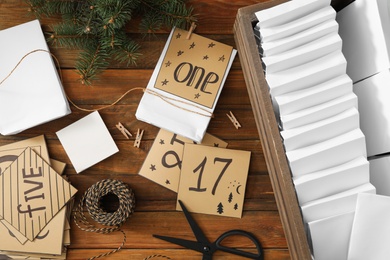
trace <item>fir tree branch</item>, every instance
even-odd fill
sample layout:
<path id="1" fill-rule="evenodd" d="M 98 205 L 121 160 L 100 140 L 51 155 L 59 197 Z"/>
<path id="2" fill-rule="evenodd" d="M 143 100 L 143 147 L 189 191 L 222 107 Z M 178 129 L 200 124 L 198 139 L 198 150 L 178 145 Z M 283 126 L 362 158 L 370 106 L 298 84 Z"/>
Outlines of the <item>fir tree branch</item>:
<path id="1" fill-rule="evenodd" d="M 53 32 L 48 39 L 48 41 L 59 46 L 63 47 L 74 48 L 78 48 L 82 49 L 96 41 L 96 37 L 92 35 L 83 35 L 78 33 L 77 27 L 72 24 L 66 23 L 61 23 L 53 26 Z"/>
<path id="2" fill-rule="evenodd" d="M 101 70 L 108 68 L 109 62 L 107 61 L 108 57 L 107 51 L 103 50 L 100 45 L 95 45 L 97 46 L 92 46 L 80 54 L 80 57 L 76 63 L 76 68 L 80 76 L 81 83 L 84 85 L 91 85 L 91 82 Z"/>
<path id="3" fill-rule="evenodd" d="M 130 1 L 118 1 L 107 0 L 103 1 L 98 1 L 95 7 L 98 13 L 101 18 L 103 23 L 106 27 L 110 27 L 114 29 L 119 29 L 124 27 L 127 22 L 131 20 L 133 11 L 136 7 L 136 0 Z"/>
<path id="4" fill-rule="evenodd" d="M 25 2 L 30 6 L 28 10 L 30 12 L 34 13 L 34 15 L 38 18 L 42 16 L 43 13 L 44 15 L 44 10 L 45 0 L 26 0 Z"/>
<path id="5" fill-rule="evenodd" d="M 121 63 L 126 63 L 127 66 L 132 65 L 136 65 L 136 61 L 139 57 L 142 54 L 138 52 L 138 51 L 140 47 L 138 44 L 133 41 L 127 41 L 126 43 L 121 46 L 117 48 L 112 50 L 113 59 Z"/>
<path id="6" fill-rule="evenodd" d="M 184 20 L 189 24 L 193 23 L 191 22 L 196 22 L 196 20 L 195 16 L 191 15 L 192 11 L 193 11 L 192 8 L 188 8 L 190 9 L 183 15 L 180 14 L 180 12 L 174 12 L 179 10 L 184 11 L 186 10 L 184 2 L 178 1 L 173 4 L 171 1 L 164 1 L 158 5 L 156 6 L 161 7 L 159 8 L 158 8 L 154 5 L 151 4 L 144 0 L 141 0 L 141 3 L 146 6 L 146 7 L 155 11 L 155 12 L 160 14 L 166 17 L 169 17 L 174 20 Z M 166 6 L 168 5 L 166 4 L 172 4 L 172 7 L 177 9 L 172 10 L 172 12 L 168 12 L 160 8 Z M 183 8 L 181 9 L 178 8 Z"/>
<path id="7" fill-rule="evenodd" d="M 27 3 L 32 7 L 31 10 L 35 13 L 38 18 L 42 15 L 50 16 L 59 13 L 71 13 L 75 11 L 78 3 L 85 3 L 85 1 L 81 0 L 26 0 Z"/>
<path id="8" fill-rule="evenodd" d="M 139 26 L 141 31 L 144 32 L 144 36 L 149 35 L 151 35 L 157 31 L 160 30 L 163 24 L 163 23 L 162 19 L 160 15 L 155 13 L 146 13 L 144 17 L 141 21 Z"/>
<path id="9" fill-rule="evenodd" d="M 63 47 L 83 49 L 75 65 L 83 84 L 89 85 L 98 73 L 109 66 L 109 58 L 113 58 L 114 60 L 128 65 L 136 63 L 137 58 L 141 55 L 139 52 L 139 45 L 130 39 L 126 33 L 126 24 L 130 22 L 134 13 L 137 12 L 144 16 L 139 25 L 141 29 L 149 35 L 164 26 L 171 27 L 175 26 L 182 27 L 191 23 L 196 20 L 191 7 L 187 8 L 183 0 L 26 0 L 30 7 L 30 10 L 37 16 L 47 15 L 48 16 L 57 14 L 62 15 L 63 23 L 53 26 L 53 32 L 47 40 L 52 43 Z"/>

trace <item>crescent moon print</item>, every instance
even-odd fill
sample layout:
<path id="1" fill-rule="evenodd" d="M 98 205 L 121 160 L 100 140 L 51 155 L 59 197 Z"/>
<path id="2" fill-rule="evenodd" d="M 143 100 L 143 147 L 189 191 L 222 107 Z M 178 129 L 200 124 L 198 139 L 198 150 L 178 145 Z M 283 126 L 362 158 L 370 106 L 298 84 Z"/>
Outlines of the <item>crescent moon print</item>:
<path id="1" fill-rule="evenodd" d="M 237 194 L 241 195 L 239 188 L 243 185 L 238 185 L 236 189 Z"/>

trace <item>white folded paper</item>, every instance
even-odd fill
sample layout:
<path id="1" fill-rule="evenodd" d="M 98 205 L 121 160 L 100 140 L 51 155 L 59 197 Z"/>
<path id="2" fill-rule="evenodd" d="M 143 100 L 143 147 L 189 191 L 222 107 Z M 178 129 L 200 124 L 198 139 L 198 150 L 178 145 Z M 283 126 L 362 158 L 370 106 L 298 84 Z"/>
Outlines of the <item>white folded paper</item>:
<path id="1" fill-rule="evenodd" d="M 255 14 L 259 22 L 260 29 L 269 27 L 276 26 L 287 23 L 300 18 L 306 15 L 325 7 L 330 5 L 330 0 L 293 0 L 280 5 L 276 5 L 273 7 L 256 12 Z"/>
<path id="2" fill-rule="evenodd" d="M 309 14 L 299 19 L 297 19 L 283 25 L 266 28 L 261 28 L 261 36 L 259 32 L 260 28 L 258 23 L 255 28 L 255 33 L 258 32 L 258 36 L 261 39 L 262 43 L 265 43 L 276 40 L 291 36 L 327 21 L 334 20 L 336 16 L 336 12 L 330 5 L 319 10 Z"/>
<path id="3" fill-rule="evenodd" d="M 377 194 L 380 195 L 390 196 L 390 157 L 386 155 L 383 156 L 378 158 L 374 158 L 370 160 L 370 182 L 375 186 L 377 190 Z"/>
<path id="4" fill-rule="evenodd" d="M 290 36 L 284 37 L 280 39 L 272 41 L 263 41 L 262 45 L 263 53 L 263 57 L 266 57 L 272 55 L 278 54 L 295 48 L 308 43 L 329 34 L 334 33 L 338 33 L 338 23 L 334 20 L 328 20 L 319 24 L 297 33 Z"/>
<path id="5" fill-rule="evenodd" d="M 370 182 L 369 164 L 366 157 L 360 156 L 360 157 L 339 165 L 316 172 L 292 178 L 293 180 L 300 205 L 315 200 L 319 199 L 339 193 Z"/>
<path id="6" fill-rule="evenodd" d="M 74 167 L 77 173 L 79 173 L 84 170 L 114 154 L 119 151 L 100 115 L 98 111 L 95 111 L 70 125 L 56 132 L 59 139 Z"/>
<path id="7" fill-rule="evenodd" d="M 320 58 L 299 66 L 282 71 L 267 74 L 266 77 L 270 90 L 271 94 L 273 97 L 290 92 L 314 86 L 346 73 L 346 61 L 341 51 L 336 51 Z"/>
<path id="8" fill-rule="evenodd" d="M 339 33 L 343 41 L 343 52 L 348 62 L 347 73 L 352 79 L 355 82 L 366 78 L 374 74 L 389 68 L 390 67 L 388 52 L 378 9 L 377 1 L 369 0 L 360 0 L 358 1 L 354 1 L 346 7 L 337 13 L 337 20 L 339 24 Z"/>
<path id="9" fill-rule="evenodd" d="M 390 94 L 390 89 L 389 85 L 390 79 L 390 71 L 387 69 L 379 73 L 357 83 L 353 87 L 354 91 L 358 97 L 359 110 L 361 121 L 361 129 L 366 136 L 368 156 L 371 156 L 380 154 L 390 152 L 390 104 L 389 100 Z"/>
<path id="10" fill-rule="evenodd" d="M 345 214 L 335 216 L 323 219 L 317 221 L 309 222 L 309 226 L 310 232 L 313 248 L 314 260 L 346 260 L 348 253 L 348 246 L 351 233 L 352 225 L 354 217 L 354 212 L 350 212 Z M 367 259 L 373 259 L 377 260 L 377 258 L 364 258 Z"/>
<path id="11" fill-rule="evenodd" d="M 390 197 L 380 195 L 361 193 L 358 196 L 354 221 L 353 222 L 348 254 L 348 260 L 365 260 L 369 259 L 382 260 L 386 260 L 390 259 Z"/>
<path id="12" fill-rule="evenodd" d="M 357 195 L 360 193 L 370 193 L 375 194 L 376 190 L 374 186 L 370 183 L 367 183 L 360 186 L 342 192 L 331 196 L 309 202 L 301 205 L 302 214 L 305 223 L 307 223 L 318 220 L 350 212 L 355 211 L 356 207 Z"/>
<path id="13" fill-rule="evenodd" d="M 16 134 L 27 129 L 64 116 L 71 113 L 68 102 L 54 64 L 48 51 L 49 50 L 38 20 L 34 20 L 11 28 L 0 31 L 0 58 L 1 62 L 0 69 L 0 82 L 10 75 L 0 86 L 0 133 L 4 135 Z M 26 54 L 36 50 L 36 52 L 29 54 L 11 74 L 10 73 Z"/>
<path id="14" fill-rule="evenodd" d="M 352 84 L 352 80 L 345 74 L 341 75 L 341 76 L 334 78 L 315 86 L 304 89 L 291 92 L 277 96 L 275 96 L 275 99 L 280 115 L 285 115 L 326 102 L 336 98 L 353 92 Z"/>
<path id="15" fill-rule="evenodd" d="M 389 57 L 389 61 L 390 59 L 390 2 L 389 4 L 388 0 L 377 0 L 378 9 L 381 21 L 381 23 L 385 40 L 388 53 Z"/>
<path id="16" fill-rule="evenodd" d="M 336 115 L 313 123 L 290 129 L 281 131 L 281 135 L 283 138 L 283 143 L 286 151 L 291 151 L 300 148 L 318 143 L 331 139 L 335 137 L 353 130 L 359 128 L 359 111 L 355 108 L 351 108 Z"/>
<path id="17" fill-rule="evenodd" d="M 334 51 L 341 50 L 342 42 L 340 36 L 336 33 L 330 34 L 314 40 L 306 44 L 297 47 L 288 51 L 284 52 L 280 54 L 271 55 L 262 58 L 266 68 L 266 74 L 273 73 L 283 70 L 289 69 L 301 65 L 319 58 Z"/>
<path id="18" fill-rule="evenodd" d="M 286 153 L 292 173 L 293 177 L 299 176 L 333 167 L 349 161 L 360 156 L 366 156 L 366 148 L 364 135 L 359 128 L 352 131 L 323 142 L 291 151 L 287 152 Z"/>
<path id="19" fill-rule="evenodd" d="M 353 108 L 358 108 L 358 103 L 357 96 L 352 92 L 345 95 L 334 99 L 330 101 L 311 107 L 286 115 L 281 115 L 281 123 L 284 130 L 290 129 L 313 123 L 320 120 L 325 119 L 338 114 L 348 109 Z"/>

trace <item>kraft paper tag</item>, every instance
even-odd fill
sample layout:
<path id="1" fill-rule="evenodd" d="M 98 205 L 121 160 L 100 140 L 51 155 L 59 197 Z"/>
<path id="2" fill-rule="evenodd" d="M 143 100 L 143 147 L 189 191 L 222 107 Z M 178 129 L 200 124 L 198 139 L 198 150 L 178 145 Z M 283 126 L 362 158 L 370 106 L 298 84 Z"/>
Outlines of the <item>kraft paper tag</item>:
<path id="1" fill-rule="evenodd" d="M 67 182 L 49 166 L 49 164 L 30 148 L 26 148 L 8 168 L 2 172 L 0 180 L 0 186 L 3 187 L 3 191 L 0 195 L 0 215 L 10 224 L 31 241 L 37 236 L 40 232 L 50 221 L 65 205 L 75 194 L 77 190 Z"/>
<path id="2" fill-rule="evenodd" d="M 190 144 L 185 144 L 182 169 L 180 179 L 178 195 L 178 200 L 182 200 L 190 211 L 192 212 L 241 218 L 242 214 L 246 185 L 249 168 L 250 157 L 251 153 L 248 151 L 244 151 L 212 147 Z M 180 206 L 178 203 L 176 209 L 180 211 Z"/>
<path id="3" fill-rule="evenodd" d="M 193 143 L 193 141 L 189 139 L 170 132 L 165 130 L 161 129 L 156 137 L 154 142 L 142 167 L 139 174 L 175 192 L 178 191 L 182 161 L 184 146 L 187 143 Z M 201 144 L 209 146 L 221 147 L 225 148 L 228 144 L 220 139 L 206 133 Z"/>

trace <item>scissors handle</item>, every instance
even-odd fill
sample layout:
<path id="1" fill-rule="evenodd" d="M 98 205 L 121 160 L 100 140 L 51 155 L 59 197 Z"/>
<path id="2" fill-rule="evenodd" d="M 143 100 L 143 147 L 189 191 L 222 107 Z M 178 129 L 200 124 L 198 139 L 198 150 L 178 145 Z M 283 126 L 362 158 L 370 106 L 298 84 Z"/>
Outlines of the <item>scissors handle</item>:
<path id="1" fill-rule="evenodd" d="M 215 245 L 217 249 L 226 252 L 233 254 L 238 255 L 249 258 L 259 260 L 263 260 L 263 249 L 260 243 L 254 235 L 246 231 L 240 230 L 231 230 L 224 233 L 215 241 Z M 226 238 L 230 236 L 235 236 L 233 235 L 238 235 L 246 237 L 250 239 L 255 245 L 257 249 L 258 253 L 256 254 L 244 251 L 234 248 L 228 247 L 221 245 L 222 241 Z"/>

